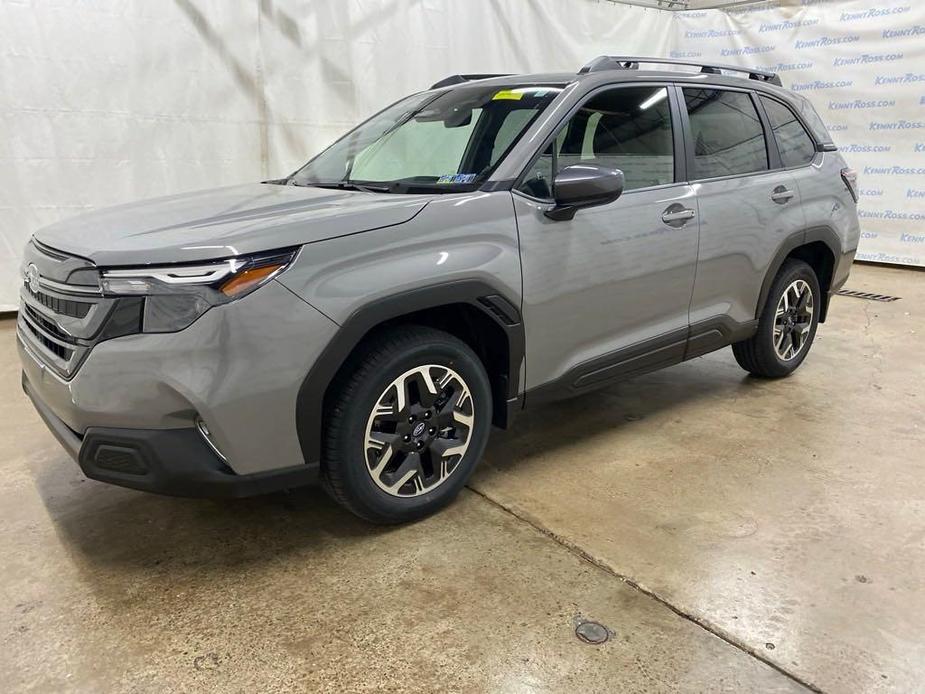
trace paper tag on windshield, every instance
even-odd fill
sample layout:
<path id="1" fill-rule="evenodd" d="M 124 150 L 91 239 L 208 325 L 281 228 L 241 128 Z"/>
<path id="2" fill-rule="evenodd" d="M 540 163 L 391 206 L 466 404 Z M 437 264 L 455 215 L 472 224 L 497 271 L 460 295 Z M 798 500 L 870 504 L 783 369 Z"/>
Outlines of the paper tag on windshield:
<path id="1" fill-rule="evenodd" d="M 436 183 L 439 184 L 466 184 L 474 182 L 478 174 L 447 174 L 439 177 Z"/>
<path id="2" fill-rule="evenodd" d="M 496 93 L 492 98 L 492 100 L 521 100 L 523 96 L 522 92 L 510 90 L 503 90 Z"/>

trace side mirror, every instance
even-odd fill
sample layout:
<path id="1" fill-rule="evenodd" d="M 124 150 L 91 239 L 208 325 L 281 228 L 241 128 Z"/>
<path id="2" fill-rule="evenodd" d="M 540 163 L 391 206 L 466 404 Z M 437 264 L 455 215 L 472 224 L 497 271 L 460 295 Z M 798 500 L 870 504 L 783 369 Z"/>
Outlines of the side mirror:
<path id="1" fill-rule="evenodd" d="M 623 172 L 618 169 L 613 169 L 593 164 L 576 164 L 565 167 L 555 176 L 554 187 L 555 207 L 544 214 L 555 221 L 569 220 L 573 218 L 578 209 L 607 204 L 619 198 L 624 189 L 625 182 Z"/>

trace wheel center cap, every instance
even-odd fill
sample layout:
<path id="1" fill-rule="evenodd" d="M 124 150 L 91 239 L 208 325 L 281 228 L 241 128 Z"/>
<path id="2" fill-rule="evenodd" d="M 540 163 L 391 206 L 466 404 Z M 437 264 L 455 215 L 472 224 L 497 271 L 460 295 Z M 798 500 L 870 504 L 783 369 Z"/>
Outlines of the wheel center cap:
<path id="1" fill-rule="evenodd" d="M 423 422 L 418 422 L 414 427 L 411 434 L 415 437 L 419 437 L 425 432 L 426 428 L 426 424 Z"/>

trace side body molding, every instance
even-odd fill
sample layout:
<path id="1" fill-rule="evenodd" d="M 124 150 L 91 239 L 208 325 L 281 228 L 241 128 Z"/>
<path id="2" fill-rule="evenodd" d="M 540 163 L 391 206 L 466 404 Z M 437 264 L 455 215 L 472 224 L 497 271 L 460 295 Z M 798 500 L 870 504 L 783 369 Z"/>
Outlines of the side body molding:
<path id="1" fill-rule="evenodd" d="M 473 307 L 485 314 L 503 330 L 507 339 L 508 355 L 507 371 L 497 382 L 494 395 L 495 423 L 505 427 L 521 404 L 520 375 L 525 356 L 525 335 L 520 310 L 495 287 L 482 280 L 453 280 L 452 281 L 424 286 L 375 300 L 352 313 L 325 348 L 307 375 L 299 390 L 296 407 L 296 426 L 305 462 L 310 464 L 321 460 L 324 400 L 327 389 L 350 354 L 368 332 L 388 321 L 423 310 L 462 304 Z"/>

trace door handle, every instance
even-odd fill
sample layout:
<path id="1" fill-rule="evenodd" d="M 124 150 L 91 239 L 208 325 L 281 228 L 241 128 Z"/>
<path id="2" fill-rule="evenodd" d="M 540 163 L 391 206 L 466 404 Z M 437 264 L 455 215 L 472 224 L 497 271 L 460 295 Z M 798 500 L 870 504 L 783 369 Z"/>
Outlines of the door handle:
<path id="1" fill-rule="evenodd" d="M 662 221 L 666 224 L 677 227 L 682 226 L 692 219 L 696 216 L 696 211 L 690 208 L 686 208 L 679 204 L 675 203 L 667 208 L 661 216 Z"/>
<path id="2" fill-rule="evenodd" d="M 794 197 L 795 193 L 783 186 L 779 186 L 775 188 L 770 197 L 773 202 L 780 204 L 784 204 Z"/>

